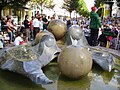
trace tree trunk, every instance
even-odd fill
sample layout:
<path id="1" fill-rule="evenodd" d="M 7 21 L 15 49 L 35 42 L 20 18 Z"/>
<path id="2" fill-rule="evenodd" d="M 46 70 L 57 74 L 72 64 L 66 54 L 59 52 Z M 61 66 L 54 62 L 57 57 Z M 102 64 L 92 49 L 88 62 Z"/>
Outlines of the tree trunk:
<path id="1" fill-rule="evenodd" d="M 77 19 L 77 10 L 76 12 L 76 21 Z"/>
<path id="2" fill-rule="evenodd" d="M 71 11 L 70 13 L 70 19 L 71 17 Z"/>
<path id="3" fill-rule="evenodd" d="M 0 21 L 2 17 L 2 8 L 0 8 Z"/>
<path id="4" fill-rule="evenodd" d="M 43 13 L 43 9 L 41 9 L 41 16 Z"/>
<path id="5" fill-rule="evenodd" d="M 43 13 L 43 8 L 41 3 L 41 16 Z"/>
<path id="6" fill-rule="evenodd" d="M 14 16 L 17 16 L 17 12 L 16 11 L 18 10 L 14 9 Z"/>

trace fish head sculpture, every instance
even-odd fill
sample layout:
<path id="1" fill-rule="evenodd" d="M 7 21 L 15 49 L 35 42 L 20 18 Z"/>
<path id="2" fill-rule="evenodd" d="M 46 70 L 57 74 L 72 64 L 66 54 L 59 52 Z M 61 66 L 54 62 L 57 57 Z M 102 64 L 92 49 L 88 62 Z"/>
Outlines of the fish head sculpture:
<path id="1" fill-rule="evenodd" d="M 82 29 L 81 30 L 80 26 L 76 25 L 72 25 L 74 26 L 71 26 L 67 32 L 66 37 L 66 44 L 69 45 L 80 46 L 84 46 L 88 45 L 88 43 L 86 39 Z"/>

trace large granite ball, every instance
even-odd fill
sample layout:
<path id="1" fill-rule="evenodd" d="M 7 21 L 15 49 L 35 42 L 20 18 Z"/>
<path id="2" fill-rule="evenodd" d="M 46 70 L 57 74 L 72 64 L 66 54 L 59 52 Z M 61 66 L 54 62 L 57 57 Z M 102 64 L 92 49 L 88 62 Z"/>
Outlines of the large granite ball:
<path id="1" fill-rule="evenodd" d="M 63 49 L 58 57 L 58 65 L 60 70 L 62 74 L 69 78 L 74 79 L 80 78 L 80 77 L 85 75 L 90 72 L 90 71 L 92 67 L 92 59 L 91 55 L 88 50 L 82 47 L 79 47 L 69 46 Z"/>
<path id="2" fill-rule="evenodd" d="M 46 32 L 41 32 L 37 33 L 37 34 L 35 38 L 35 44 L 38 44 L 41 40 L 41 39 L 44 35 L 48 35 L 47 34 Z"/>
<path id="3" fill-rule="evenodd" d="M 59 40 L 65 36 L 67 28 L 65 23 L 63 21 L 59 20 L 54 20 L 50 21 L 50 22 L 48 26 L 48 31 L 49 31 L 55 36 L 56 40 Z"/>
<path id="4" fill-rule="evenodd" d="M 83 30 L 79 27 L 81 26 L 75 25 L 74 25 L 70 27 L 68 31 L 70 35 L 71 35 L 73 39 L 75 39 L 79 40 L 83 35 Z"/>

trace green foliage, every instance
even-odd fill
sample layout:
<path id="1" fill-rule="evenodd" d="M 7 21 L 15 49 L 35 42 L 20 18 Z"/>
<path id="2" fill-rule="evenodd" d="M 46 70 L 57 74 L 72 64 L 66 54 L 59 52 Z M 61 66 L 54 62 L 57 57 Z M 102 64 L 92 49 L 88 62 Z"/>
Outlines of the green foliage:
<path id="1" fill-rule="evenodd" d="M 95 0 L 95 5 L 97 8 L 100 7 L 101 3 L 102 5 L 105 0 Z M 98 13 L 99 16 L 101 16 L 103 12 L 102 13 L 102 9 L 99 9 L 97 13 Z"/>
<path id="2" fill-rule="evenodd" d="M 2 9 L 6 7 L 13 8 L 18 8 L 23 6 L 29 1 L 31 0 L 1 0 L 2 3 L 0 3 L 0 6 Z"/>
<path id="3" fill-rule="evenodd" d="M 79 5 L 77 9 L 77 12 L 81 15 L 87 17 L 89 16 L 89 12 L 85 2 L 83 1 L 85 0 L 79 0 Z"/>
<path id="4" fill-rule="evenodd" d="M 120 0 L 116 0 L 117 2 L 117 6 L 120 7 Z"/>
<path id="5" fill-rule="evenodd" d="M 85 4 L 84 0 L 64 0 L 64 2 L 62 8 L 68 10 L 66 11 L 70 12 L 71 15 L 71 12 L 75 10 L 75 11 L 81 15 L 86 16 L 84 17 L 88 17 L 89 16 L 89 12 L 87 7 L 86 6 L 86 2 Z"/>
<path id="6" fill-rule="evenodd" d="M 55 0 L 31 0 L 31 6 L 35 6 L 32 4 L 36 3 L 37 7 L 41 10 L 41 15 L 44 8 L 53 9 L 55 5 L 53 2 Z"/>
<path id="7" fill-rule="evenodd" d="M 65 9 L 71 13 L 73 11 L 71 7 L 71 0 L 64 0 L 64 2 L 62 8 L 63 9 Z"/>
<path id="8" fill-rule="evenodd" d="M 95 5 L 97 8 L 101 6 L 99 5 L 102 4 L 104 0 L 95 0 L 94 3 L 95 1 Z"/>
<path id="9" fill-rule="evenodd" d="M 53 0 L 48 0 L 45 6 L 45 7 L 49 9 L 53 9 L 55 5 L 53 2 Z"/>
<path id="10" fill-rule="evenodd" d="M 53 2 L 55 0 L 31 0 L 32 3 L 36 2 L 37 5 L 39 5 L 44 8 L 53 9 L 55 5 Z"/>
<path id="11" fill-rule="evenodd" d="M 72 2 L 71 6 L 73 10 L 77 11 L 77 9 L 79 6 L 79 0 L 72 0 Z"/>
<path id="12" fill-rule="evenodd" d="M 64 2 L 62 6 L 62 9 L 66 9 L 69 13 L 70 11 L 70 15 L 71 17 L 71 12 L 75 10 L 76 12 L 79 5 L 78 1 L 80 0 L 64 0 Z"/>
<path id="13" fill-rule="evenodd" d="M 0 0 L 0 20 L 1 18 L 1 13 L 2 9 L 7 8 L 19 9 L 20 8 L 24 6 L 24 4 L 25 6 L 27 2 L 31 0 Z"/>

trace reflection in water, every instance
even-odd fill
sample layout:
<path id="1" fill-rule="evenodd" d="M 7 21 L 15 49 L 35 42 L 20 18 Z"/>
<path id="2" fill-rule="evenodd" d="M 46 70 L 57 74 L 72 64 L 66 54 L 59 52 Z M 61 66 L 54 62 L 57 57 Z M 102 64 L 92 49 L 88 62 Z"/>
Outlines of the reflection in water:
<path id="1" fill-rule="evenodd" d="M 26 77 L 19 74 L 8 71 L 6 71 L 0 70 L 0 90 L 46 90 L 44 89 L 43 89 L 41 85 L 37 85 L 33 83 L 30 79 L 26 78 Z"/>
<path id="2" fill-rule="evenodd" d="M 111 71 L 113 72 L 108 72 L 103 70 L 97 65 L 93 65 L 92 71 L 86 76 L 85 76 L 78 80 L 72 80 L 68 79 L 60 74 L 59 69 L 58 71 L 57 63 L 53 63 L 53 62 L 44 68 L 43 69 L 45 73 L 50 79 L 54 80 L 55 83 L 47 85 L 37 85 L 32 82 L 32 81 L 27 78 L 23 76 L 12 72 L 0 70 L 0 90 L 120 90 L 120 72 L 115 72 L 115 70 Z"/>
<path id="3" fill-rule="evenodd" d="M 89 90 L 90 84 L 90 80 L 88 76 L 82 77 L 81 78 L 81 79 L 73 81 L 65 78 L 66 77 L 60 76 L 58 82 L 58 90 Z"/>
<path id="4" fill-rule="evenodd" d="M 115 75 L 114 71 L 110 72 L 106 71 L 104 71 L 98 74 L 97 73 L 97 72 L 92 73 L 94 74 L 94 77 L 92 81 L 91 79 L 91 83 L 90 90 L 119 90 L 117 86 L 117 81 L 114 77 L 114 73 Z"/>
<path id="5" fill-rule="evenodd" d="M 52 84 L 46 85 L 42 85 L 42 87 L 43 87 L 47 90 L 59 90 L 57 88 L 57 84 L 60 73 L 58 67 L 57 68 L 57 63 L 50 63 L 49 65 L 44 68 L 43 67 L 44 71 L 45 75 L 46 74 L 48 78 L 54 81 L 54 83 Z"/>
<path id="6" fill-rule="evenodd" d="M 108 72 L 109 71 L 104 71 L 101 75 L 105 84 L 109 84 L 109 83 L 112 79 L 112 78 L 114 75 L 114 71 Z"/>

